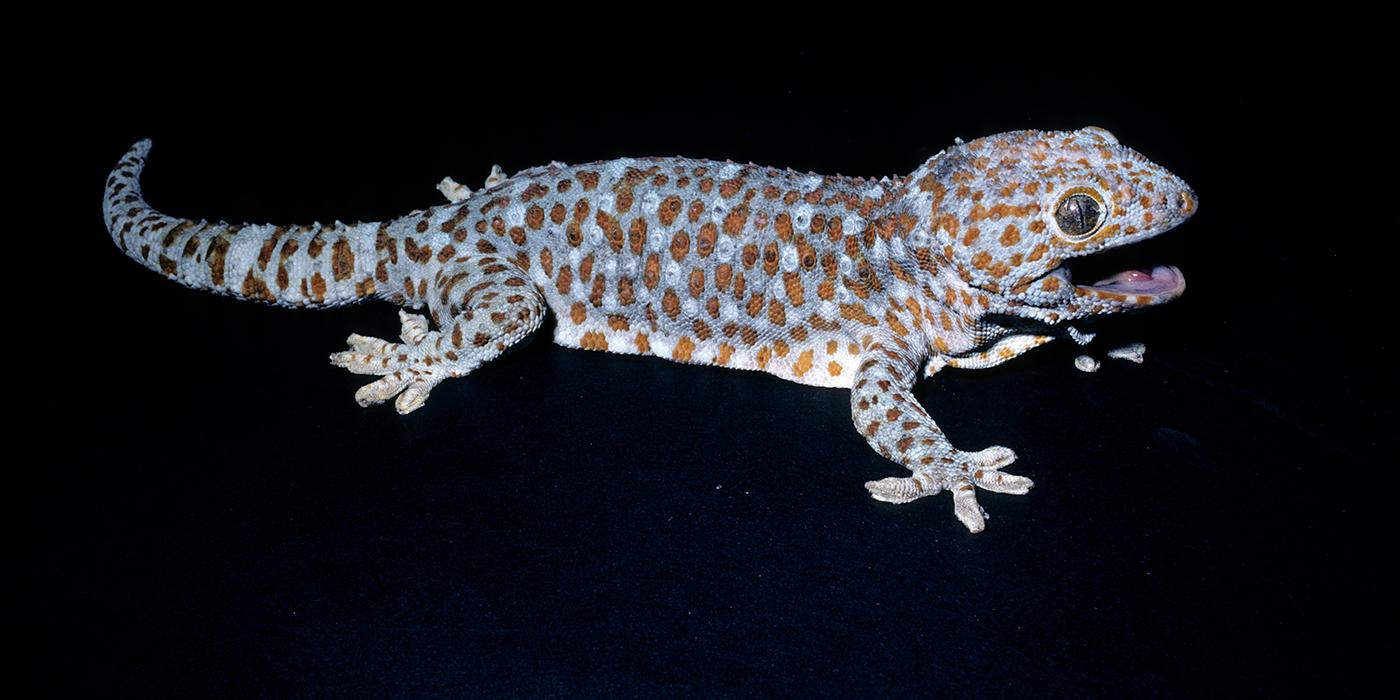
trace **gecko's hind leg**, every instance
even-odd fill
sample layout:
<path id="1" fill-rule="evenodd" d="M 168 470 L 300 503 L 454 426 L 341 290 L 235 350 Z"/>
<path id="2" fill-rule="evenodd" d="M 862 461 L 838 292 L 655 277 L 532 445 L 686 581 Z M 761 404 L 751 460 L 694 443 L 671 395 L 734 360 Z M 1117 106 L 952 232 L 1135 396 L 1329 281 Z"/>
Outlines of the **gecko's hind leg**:
<path id="1" fill-rule="evenodd" d="M 355 400 L 365 407 L 398 396 L 395 405 L 400 414 L 422 407 L 433 387 L 446 378 L 463 376 L 527 336 L 541 324 L 545 307 L 542 295 L 519 268 L 503 258 L 481 255 L 461 257 L 440 269 L 435 278 L 429 307 L 439 330 L 429 330 L 426 317 L 400 311 L 402 344 L 354 334 L 347 339 L 350 350 L 330 355 L 331 363 L 359 374 L 379 374 L 381 378 L 357 390 Z"/>

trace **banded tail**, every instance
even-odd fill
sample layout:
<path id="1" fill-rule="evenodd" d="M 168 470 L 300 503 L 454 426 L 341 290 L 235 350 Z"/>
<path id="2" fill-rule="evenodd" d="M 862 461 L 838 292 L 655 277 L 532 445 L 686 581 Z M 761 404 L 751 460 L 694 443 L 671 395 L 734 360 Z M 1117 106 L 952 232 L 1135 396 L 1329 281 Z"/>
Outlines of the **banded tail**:
<path id="1" fill-rule="evenodd" d="M 214 223 L 169 217 L 150 208 L 142 197 L 139 181 L 152 142 L 144 139 L 132 146 L 107 179 L 104 200 L 104 218 L 113 240 L 126 254 L 150 269 L 189 287 L 285 306 L 333 306 L 354 302 L 376 292 L 376 273 L 387 282 L 386 262 L 377 261 L 378 241 L 387 234 L 389 223 L 368 223 L 301 226 L 284 226 Z"/>

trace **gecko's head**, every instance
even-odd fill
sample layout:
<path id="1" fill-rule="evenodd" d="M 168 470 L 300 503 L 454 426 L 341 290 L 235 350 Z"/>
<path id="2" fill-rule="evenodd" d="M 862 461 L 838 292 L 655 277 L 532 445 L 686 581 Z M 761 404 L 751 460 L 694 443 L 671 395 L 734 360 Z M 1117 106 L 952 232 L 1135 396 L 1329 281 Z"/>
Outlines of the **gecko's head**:
<path id="1" fill-rule="evenodd" d="M 1147 271 L 1126 270 L 1094 284 L 1074 284 L 1064 261 L 1150 238 L 1178 226 L 1197 210 L 1196 196 L 1182 180 L 1124 145 L 1106 130 L 1091 127 L 1071 132 L 1022 131 L 1000 134 L 962 144 L 936 157 L 917 184 L 920 190 L 931 194 L 931 225 L 935 248 L 967 284 L 1005 299 L 1010 306 L 1054 310 L 1056 318 L 1071 318 L 1159 304 L 1181 295 L 1185 279 L 1177 268 L 1158 266 Z"/>

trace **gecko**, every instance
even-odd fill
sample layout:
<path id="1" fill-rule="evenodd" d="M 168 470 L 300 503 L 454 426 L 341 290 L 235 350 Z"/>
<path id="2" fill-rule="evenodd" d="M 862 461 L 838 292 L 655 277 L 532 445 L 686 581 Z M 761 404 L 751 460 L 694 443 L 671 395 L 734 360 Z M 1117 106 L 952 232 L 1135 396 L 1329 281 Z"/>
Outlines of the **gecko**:
<path id="1" fill-rule="evenodd" d="M 152 143 L 139 141 L 122 157 L 106 181 L 103 218 L 118 248 L 148 268 L 189 287 L 287 307 L 331 307 L 375 297 L 399 305 L 400 337 L 394 341 L 352 334 L 330 362 L 354 373 L 378 376 L 354 394 L 363 407 L 393 399 L 399 414 L 416 411 L 441 381 L 467 375 L 540 327 L 548 311 L 556 316 L 553 341 L 566 347 L 663 357 L 674 361 L 760 371 L 806 385 L 849 389 L 853 426 L 875 451 L 910 473 L 865 483 L 872 498 L 898 504 L 950 491 L 955 515 L 972 532 L 983 531 L 987 519 L 976 490 L 1025 495 L 1033 481 L 1002 470 L 1018 457 L 1003 445 L 968 452 L 954 446 L 912 393 L 915 382 L 950 368 L 978 369 L 999 365 L 1057 338 L 1085 339 L 1071 324 L 1084 319 L 1159 305 L 1183 294 L 1185 278 L 1176 266 L 1130 269 L 1090 285 L 1074 281 L 1065 262 L 1160 235 L 1196 213 L 1197 196 L 1183 180 L 1122 143 L 1105 128 L 1088 127 L 1072 131 L 1016 131 L 953 143 L 904 176 L 869 179 L 687 158 L 624 158 L 574 166 L 557 162 L 507 175 L 498 168 L 476 192 L 447 178 L 438 187 L 450 201 L 383 222 L 292 225 L 231 224 L 166 216 L 147 205 L 138 182 Z"/>

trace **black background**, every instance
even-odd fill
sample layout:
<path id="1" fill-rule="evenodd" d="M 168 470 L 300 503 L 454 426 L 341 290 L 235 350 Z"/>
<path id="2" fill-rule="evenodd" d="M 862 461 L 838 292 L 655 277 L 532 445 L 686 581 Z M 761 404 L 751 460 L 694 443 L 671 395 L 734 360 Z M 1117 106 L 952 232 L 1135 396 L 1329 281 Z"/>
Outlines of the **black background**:
<path id="1" fill-rule="evenodd" d="M 33 672 L 54 692 L 81 688 L 126 695 L 944 695 L 1278 694 L 1314 686 L 1345 690 L 1374 672 L 1395 644 L 1373 636 L 1385 615 L 1389 467 L 1378 461 L 1391 342 L 1370 323 L 1375 240 L 1397 231 L 1393 207 L 1361 219 L 1337 211 L 1366 199 L 1375 181 L 1337 177 L 1358 150 L 1315 116 L 1364 114 L 1365 93 L 1322 99 L 1328 75 L 1369 71 L 1364 61 L 1312 75 L 1270 53 L 1184 65 L 1138 56 L 1115 71 L 1060 69 L 1050 54 L 938 73 L 951 48 L 863 46 L 841 55 L 802 45 L 684 51 L 668 43 L 606 50 L 589 43 L 549 52 L 507 40 L 441 55 L 328 41 L 282 56 L 273 37 L 242 35 L 193 53 L 155 44 L 121 61 L 94 62 L 47 83 L 53 115 L 32 172 L 52 204 L 23 236 L 61 270 L 28 266 L 10 324 L 42 361 L 11 364 L 30 449 L 18 461 L 25 619 L 36 623 Z M 682 155 L 862 175 L 907 173 L 953 140 L 1024 128 L 1068 129 L 1101 125 L 1194 186 L 1202 208 L 1184 227 L 1135 251 L 1139 264 L 1180 264 L 1189 291 L 1170 306 L 1103 324 L 1095 354 L 1129 339 L 1148 343 L 1146 365 L 1109 360 L 1092 376 L 1073 369 L 1077 347 L 1056 343 L 997 370 L 945 372 L 916 393 L 959 447 L 1010 446 L 1036 487 L 1029 496 L 980 495 L 992 518 L 984 534 L 968 535 L 944 495 L 900 507 L 871 501 L 861 483 L 904 471 L 870 451 L 850 425 L 847 392 L 798 386 L 764 375 L 554 347 L 547 328 L 515 353 L 435 390 L 424 410 L 403 418 L 386 405 L 362 410 L 350 398 L 363 379 L 326 364 L 350 332 L 393 338 L 398 320 L 384 302 L 318 312 L 277 309 L 189 291 L 135 265 L 112 246 L 99 212 L 103 178 L 133 140 L 155 139 L 144 186 L 150 204 L 174 216 L 277 223 L 377 220 L 438 203 L 441 176 L 476 186 L 489 170 L 642 155 Z"/>

